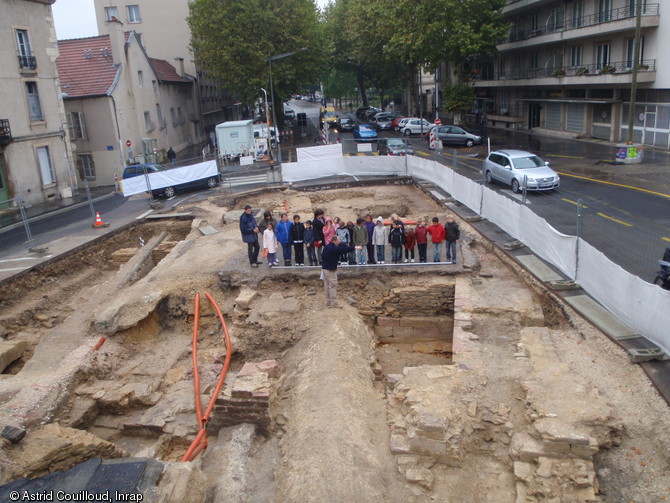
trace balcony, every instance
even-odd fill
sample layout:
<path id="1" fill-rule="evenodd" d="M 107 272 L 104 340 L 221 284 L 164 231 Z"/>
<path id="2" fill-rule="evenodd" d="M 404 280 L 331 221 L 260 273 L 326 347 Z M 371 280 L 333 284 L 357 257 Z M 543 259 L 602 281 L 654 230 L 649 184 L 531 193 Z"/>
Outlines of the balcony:
<path id="1" fill-rule="evenodd" d="M 627 84 L 631 82 L 632 66 L 630 61 L 611 62 L 609 65 L 590 64 L 575 66 L 512 70 L 503 72 L 491 78 L 481 79 L 475 79 L 475 87 L 493 87 L 551 85 L 582 85 Z M 641 61 L 638 70 L 638 83 L 644 83 L 654 82 L 656 77 L 655 59 Z"/>
<path id="2" fill-rule="evenodd" d="M 0 144 L 6 144 L 11 142 L 12 138 L 9 120 L 7 119 L 0 119 Z"/>
<path id="3" fill-rule="evenodd" d="M 18 55 L 19 66 L 21 70 L 29 70 L 33 71 L 37 69 L 36 57 L 32 56 L 24 55 Z"/>
<path id="4" fill-rule="evenodd" d="M 498 46 L 499 50 L 513 49 L 517 46 L 527 47 L 529 43 L 521 44 L 516 43 L 533 39 L 533 44 L 550 43 L 593 35 L 602 35 L 603 31 L 610 33 L 615 31 L 630 30 L 635 29 L 635 8 L 623 7 L 577 18 L 572 18 L 553 23 L 548 23 L 533 30 L 515 30 L 510 33 L 509 37 Z M 659 4 L 645 4 L 642 9 L 642 27 L 657 27 L 659 23 Z M 611 24 L 603 28 L 594 28 L 606 24 Z"/>

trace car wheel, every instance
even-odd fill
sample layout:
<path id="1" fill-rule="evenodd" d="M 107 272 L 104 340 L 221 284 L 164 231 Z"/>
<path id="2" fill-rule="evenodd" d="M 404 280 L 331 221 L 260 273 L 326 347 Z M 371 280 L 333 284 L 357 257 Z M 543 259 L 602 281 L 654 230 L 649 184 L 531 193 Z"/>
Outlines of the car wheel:
<path id="1" fill-rule="evenodd" d="M 485 173 L 485 177 L 486 183 L 490 184 L 494 181 L 493 180 L 492 174 L 490 170 L 487 170 Z"/>
<path id="2" fill-rule="evenodd" d="M 208 188 L 212 188 L 216 187 L 217 183 L 217 179 L 213 177 L 208 179 L 207 180 L 207 186 Z"/>
<path id="3" fill-rule="evenodd" d="M 474 141 L 472 139 L 468 139 L 465 143 L 466 147 L 472 147 L 474 145 Z"/>
<path id="4" fill-rule="evenodd" d="M 407 136 L 410 136 L 411 134 L 411 130 L 408 128 L 404 130 L 404 134 Z"/>
<path id="5" fill-rule="evenodd" d="M 511 185 L 512 191 L 515 193 L 519 193 L 521 192 L 519 182 L 515 179 L 513 179 Z"/>
<path id="6" fill-rule="evenodd" d="M 166 198 L 169 198 L 174 196 L 176 192 L 174 188 L 175 187 L 167 187 L 165 188 L 164 188 L 163 192 Z"/>

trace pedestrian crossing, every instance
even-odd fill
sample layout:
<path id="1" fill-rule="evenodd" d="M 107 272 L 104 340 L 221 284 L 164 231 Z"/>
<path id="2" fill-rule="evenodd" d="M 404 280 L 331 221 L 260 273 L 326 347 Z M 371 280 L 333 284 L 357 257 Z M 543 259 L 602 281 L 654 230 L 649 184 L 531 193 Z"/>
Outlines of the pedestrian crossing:
<path id="1" fill-rule="evenodd" d="M 223 179 L 221 185 L 225 187 L 227 186 L 230 187 L 236 186 L 251 185 L 264 184 L 268 182 L 268 178 L 267 174 L 260 174 L 256 175 L 241 177 L 231 177 Z"/>

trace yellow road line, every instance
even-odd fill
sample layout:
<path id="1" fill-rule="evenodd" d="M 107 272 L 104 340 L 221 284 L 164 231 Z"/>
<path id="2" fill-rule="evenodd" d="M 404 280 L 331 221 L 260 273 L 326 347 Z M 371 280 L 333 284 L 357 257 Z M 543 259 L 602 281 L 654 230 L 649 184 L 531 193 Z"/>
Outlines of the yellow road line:
<path id="1" fill-rule="evenodd" d="M 422 151 L 421 151 L 418 150 L 414 152 L 416 153 L 426 157 L 430 157 L 431 154 L 430 153 L 426 153 Z"/>
<path id="2" fill-rule="evenodd" d="M 667 242 L 670 242 L 670 238 L 662 237 L 661 239 Z"/>
<path id="3" fill-rule="evenodd" d="M 670 199 L 670 194 L 666 194 L 645 189 L 633 186 L 600 180 L 582 176 L 576 175 L 571 174 L 563 172 L 558 172 L 559 175 L 574 178 L 581 179 L 603 184 L 636 190 L 642 192 Z"/>
<path id="4" fill-rule="evenodd" d="M 558 155 L 551 154 L 547 154 L 543 157 L 555 157 L 559 158 L 576 159 L 585 159 L 585 157 L 579 156 Z"/>
<path id="5" fill-rule="evenodd" d="M 609 216 L 599 212 L 598 211 L 597 215 L 620 224 L 628 227 L 632 227 L 634 225 Z"/>
<path id="6" fill-rule="evenodd" d="M 560 199 L 571 204 L 579 206 L 578 205 L 580 204 L 577 202 L 566 198 L 562 198 Z M 582 205 L 582 208 L 588 208 L 588 206 L 584 205 Z"/>

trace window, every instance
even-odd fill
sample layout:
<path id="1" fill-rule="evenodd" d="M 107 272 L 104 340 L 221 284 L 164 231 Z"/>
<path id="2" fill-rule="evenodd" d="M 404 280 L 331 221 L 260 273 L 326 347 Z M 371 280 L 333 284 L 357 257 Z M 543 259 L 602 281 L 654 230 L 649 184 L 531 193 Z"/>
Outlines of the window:
<path id="1" fill-rule="evenodd" d="M 30 116 L 31 121 L 40 121 L 44 120 L 39 97 L 38 90 L 36 82 L 26 82 L 25 84 Z"/>
<path id="2" fill-rule="evenodd" d="M 572 22 L 571 24 L 572 28 L 578 28 L 583 26 L 584 18 L 584 0 L 576 0 L 572 6 Z"/>
<path id="3" fill-rule="evenodd" d="M 166 122 L 163 116 L 160 104 L 157 103 L 156 106 L 157 119 L 159 124 L 159 128 L 161 129 L 165 129 L 166 127 Z"/>
<path id="4" fill-rule="evenodd" d="M 185 119 L 182 113 L 182 111 L 181 107 L 178 107 L 177 110 L 179 122 L 179 124 L 183 124 L 185 121 Z"/>
<path id="5" fill-rule="evenodd" d="M 549 14 L 547 18 L 546 24 L 546 28 L 548 32 L 554 32 L 558 30 L 562 29 L 562 9 L 552 9 Z"/>
<path id="6" fill-rule="evenodd" d="M 138 71 L 137 73 L 138 87 L 143 87 L 143 73 L 142 71 Z"/>
<path id="7" fill-rule="evenodd" d="M 34 56 L 33 58 L 31 47 L 27 30 L 16 30 L 17 43 L 19 60 L 20 65 L 22 69 L 34 69 L 36 68 Z"/>
<path id="8" fill-rule="evenodd" d="M 534 14 L 530 16 L 530 29 L 531 35 L 532 35 L 539 30 L 539 17 L 537 13 Z"/>
<path id="9" fill-rule="evenodd" d="M 78 165 L 79 171 L 82 177 L 88 180 L 94 179 L 96 178 L 95 169 L 92 156 L 91 154 L 77 154 Z"/>
<path id="10" fill-rule="evenodd" d="M 530 68 L 533 69 L 537 69 L 538 67 L 538 53 L 536 52 L 532 52 L 530 55 Z"/>
<path id="11" fill-rule="evenodd" d="M 149 111 L 145 111 L 144 114 L 145 123 L 146 131 L 149 132 L 153 131 L 155 127 L 151 119 Z"/>
<path id="12" fill-rule="evenodd" d="M 79 112 L 73 112 L 71 113 L 67 113 L 66 117 L 69 129 L 71 139 L 87 139 L 84 117 L 83 113 Z"/>
<path id="13" fill-rule="evenodd" d="M 114 19 L 119 19 L 119 15 L 118 12 L 117 7 L 113 6 L 109 7 L 105 7 L 104 9 L 105 15 L 105 19 L 106 21 L 110 21 Z"/>
<path id="14" fill-rule="evenodd" d="M 626 49 L 626 69 L 633 69 L 634 59 L 634 39 L 628 39 Z M 641 64 L 644 58 L 644 36 L 640 37 L 639 58 L 639 63 Z"/>
<path id="15" fill-rule="evenodd" d="M 612 10 L 612 0 L 599 0 L 599 18 L 600 22 L 606 22 L 611 20 Z"/>
<path id="16" fill-rule="evenodd" d="M 128 5 L 127 8 L 128 18 L 128 22 L 131 23 L 137 23 L 141 22 L 140 16 L 139 7 L 138 5 Z"/>
<path id="17" fill-rule="evenodd" d="M 601 44 L 596 46 L 596 68 L 599 70 L 603 68 L 604 66 L 608 66 L 610 61 L 610 44 Z"/>
<path id="18" fill-rule="evenodd" d="M 156 80 L 152 80 L 152 86 L 154 94 L 157 94 L 158 89 L 157 85 L 157 81 Z"/>
<path id="19" fill-rule="evenodd" d="M 177 126 L 179 122 L 179 119 L 174 107 L 171 107 L 170 110 L 171 118 L 173 126 Z"/>
<path id="20" fill-rule="evenodd" d="M 571 49 L 571 53 L 570 66 L 577 67 L 582 65 L 583 59 L 583 46 L 579 45 L 580 46 L 573 46 Z"/>
<path id="21" fill-rule="evenodd" d="M 50 157 L 49 149 L 48 145 L 44 147 L 39 147 L 36 149 L 38 158 L 43 185 L 48 185 L 54 183 L 56 181 Z"/>

